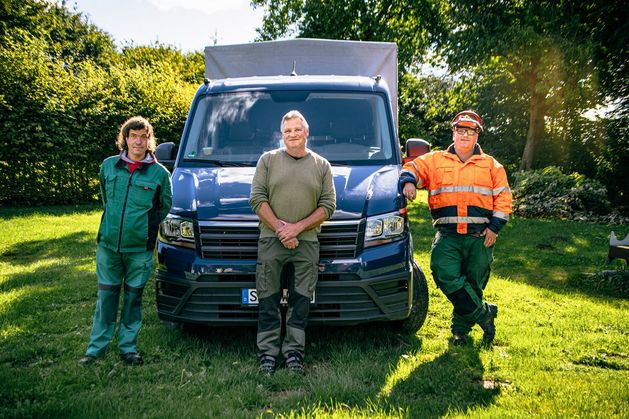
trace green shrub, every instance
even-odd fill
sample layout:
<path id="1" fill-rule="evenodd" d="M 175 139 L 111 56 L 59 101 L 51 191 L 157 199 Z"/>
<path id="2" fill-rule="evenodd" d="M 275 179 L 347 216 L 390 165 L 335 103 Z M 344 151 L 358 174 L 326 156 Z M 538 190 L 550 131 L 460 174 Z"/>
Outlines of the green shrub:
<path id="1" fill-rule="evenodd" d="M 553 166 L 538 170 L 515 172 L 514 177 L 513 193 L 514 201 L 514 213 L 520 216 L 530 218 L 553 218 L 579 220 L 593 220 L 610 213 L 610 204 L 607 198 L 606 188 L 597 180 L 589 179 L 579 173 L 565 174 L 558 168 Z"/>
<path id="2" fill-rule="evenodd" d="M 61 60 L 50 53 L 51 43 L 19 28 L 0 36 L 0 141 L 0 206 L 15 206 L 69 204 L 97 201 L 98 197 L 98 172 L 100 163 L 105 157 L 118 153 L 115 142 L 119 127 L 129 116 L 140 115 L 147 117 L 154 126 L 158 142 L 169 141 L 179 142 L 191 99 L 200 82 L 187 83 L 203 72 L 198 54 L 184 55 L 178 51 L 158 46 L 151 48 L 128 48 L 122 53 L 108 55 L 108 65 L 100 65 L 97 60 L 87 59 L 81 61 Z"/>

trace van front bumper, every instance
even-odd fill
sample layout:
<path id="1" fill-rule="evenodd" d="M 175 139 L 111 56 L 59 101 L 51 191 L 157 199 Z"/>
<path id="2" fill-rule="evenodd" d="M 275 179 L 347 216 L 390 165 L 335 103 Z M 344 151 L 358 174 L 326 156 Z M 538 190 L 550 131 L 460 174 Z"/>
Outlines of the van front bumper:
<path id="1" fill-rule="evenodd" d="M 355 259 L 322 260 L 319 266 L 320 271 L 315 296 L 315 302 L 311 304 L 309 319 L 310 324 L 325 324 L 348 325 L 378 321 L 401 320 L 409 316 L 411 308 L 412 272 L 410 261 L 408 238 L 364 250 Z M 257 325 L 258 309 L 256 305 L 243 305 L 242 290 L 255 288 L 255 260 L 222 261 L 197 258 L 193 249 L 185 249 L 158 242 L 158 265 L 156 275 L 156 295 L 158 315 L 164 321 L 213 325 Z M 169 261 L 168 268 L 163 264 L 164 258 Z M 169 263 L 175 260 L 179 263 Z"/>

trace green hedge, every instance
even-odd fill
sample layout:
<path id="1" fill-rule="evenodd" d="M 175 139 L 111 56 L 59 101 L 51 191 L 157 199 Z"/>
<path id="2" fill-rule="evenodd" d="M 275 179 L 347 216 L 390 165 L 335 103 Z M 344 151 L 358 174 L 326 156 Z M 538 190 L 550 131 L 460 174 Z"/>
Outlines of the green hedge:
<path id="1" fill-rule="evenodd" d="M 49 41 L 38 38 L 23 30 L 16 30 L 4 36 L 0 54 L 0 206 L 27 205 L 67 204 L 98 200 L 97 174 L 100 162 L 106 157 L 117 153 L 115 139 L 120 125 L 130 116 L 140 115 L 147 117 L 153 123 L 158 141 L 179 141 L 194 92 L 202 80 L 203 68 L 199 53 L 186 56 L 171 48 L 162 46 L 129 48 L 112 57 L 106 66 L 88 58 L 82 61 L 61 60 L 51 55 Z M 198 83 L 186 81 L 197 77 Z"/>

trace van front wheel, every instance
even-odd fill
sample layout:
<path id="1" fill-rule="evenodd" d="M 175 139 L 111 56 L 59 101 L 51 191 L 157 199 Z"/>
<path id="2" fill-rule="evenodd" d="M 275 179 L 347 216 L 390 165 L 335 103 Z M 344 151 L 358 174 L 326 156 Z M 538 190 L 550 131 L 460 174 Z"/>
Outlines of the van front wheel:
<path id="1" fill-rule="evenodd" d="M 428 311 L 428 288 L 426 279 L 424 274 L 420 267 L 413 260 L 413 301 L 410 315 L 406 319 L 399 321 L 395 321 L 394 324 L 400 331 L 410 334 L 415 334 L 422 326 L 426 319 Z"/>

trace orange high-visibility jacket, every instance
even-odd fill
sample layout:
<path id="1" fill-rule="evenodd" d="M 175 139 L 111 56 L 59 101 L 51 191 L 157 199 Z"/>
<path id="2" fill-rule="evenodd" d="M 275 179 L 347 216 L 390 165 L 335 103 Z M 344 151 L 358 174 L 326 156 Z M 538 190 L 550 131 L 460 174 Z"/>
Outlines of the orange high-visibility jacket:
<path id="1" fill-rule="evenodd" d="M 487 227 L 497 233 L 506 223 L 512 210 L 512 197 L 504 167 L 492 157 L 484 153 L 477 143 L 473 154 L 466 162 L 462 162 L 456 154 L 452 145 L 445 151 L 436 151 L 423 155 L 404 165 L 400 178 L 400 189 L 408 182 L 415 184 L 417 188 L 426 187 L 429 196 L 428 201 L 433 219 L 433 225 L 441 231 L 463 234 L 481 233 Z"/>

